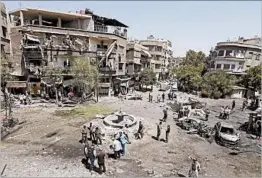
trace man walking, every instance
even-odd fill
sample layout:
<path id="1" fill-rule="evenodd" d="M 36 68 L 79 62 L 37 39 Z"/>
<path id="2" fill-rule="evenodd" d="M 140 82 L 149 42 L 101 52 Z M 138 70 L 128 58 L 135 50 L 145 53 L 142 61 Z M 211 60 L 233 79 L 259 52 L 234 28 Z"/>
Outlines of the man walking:
<path id="1" fill-rule="evenodd" d="M 161 134 L 162 124 L 162 122 L 159 122 L 159 124 L 157 124 L 157 139 L 159 142 L 159 138 Z"/>
<path id="2" fill-rule="evenodd" d="M 234 110 L 235 106 L 235 100 L 233 100 L 232 103 L 232 110 Z"/>
<path id="3" fill-rule="evenodd" d="M 124 156 L 126 152 L 126 147 L 127 139 L 125 135 L 125 133 L 124 135 L 121 131 L 120 133 L 120 140 L 122 148 L 122 155 Z"/>
<path id="4" fill-rule="evenodd" d="M 90 161 L 90 167 L 89 168 L 90 172 L 93 171 L 95 159 L 95 148 L 93 144 L 89 147 L 88 148 L 88 157 Z"/>
<path id="5" fill-rule="evenodd" d="M 120 159 L 121 151 L 122 148 L 121 143 L 118 139 L 115 139 L 113 143 L 113 146 L 115 159 Z"/>
<path id="6" fill-rule="evenodd" d="M 101 129 L 98 127 L 96 127 L 95 131 L 96 143 L 102 145 L 102 141 L 101 137 L 102 137 Z"/>
<path id="7" fill-rule="evenodd" d="M 167 126 L 166 135 L 166 143 L 168 143 L 168 141 L 170 130 L 170 125 Z"/>
<path id="8" fill-rule="evenodd" d="M 196 158 L 189 158 L 193 160 L 193 162 L 189 171 L 189 177 L 193 177 L 194 176 L 198 177 L 198 174 L 200 170 L 200 164 L 197 160 Z"/>
<path id="9" fill-rule="evenodd" d="M 138 139 L 142 139 L 144 135 L 144 127 L 141 121 L 139 121 L 139 126 L 137 134 L 138 135 Z"/>
<path id="10" fill-rule="evenodd" d="M 99 174 L 102 174 L 102 172 L 106 172 L 105 159 L 105 153 L 102 149 L 98 149 L 97 158 L 97 160 L 99 168 Z"/>
<path id="11" fill-rule="evenodd" d="M 164 108 L 163 113 L 164 113 L 163 122 L 166 122 L 167 116 L 167 112 L 168 108 L 166 108 L 168 107 Z"/>
<path id="12" fill-rule="evenodd" d="M 162 96 L 162 102 L 164 102 L 165 98 L 165 93 L 163 91 Z"/>
<path id="13" fill-rule="evenodd" d="M 93 141 L 94 139 L 94 135 L 93 131 L 94 127 L 92 123 L 93 122 L 91 122 L 88 128 L 89 130 L 90 140 Z"/>
<path id="14" fill-rule="evenodd" d="M 87 139 L 87 130 L 85 125 L 84 124 L 82 131 L 82 143 L 86 143 Z"/>

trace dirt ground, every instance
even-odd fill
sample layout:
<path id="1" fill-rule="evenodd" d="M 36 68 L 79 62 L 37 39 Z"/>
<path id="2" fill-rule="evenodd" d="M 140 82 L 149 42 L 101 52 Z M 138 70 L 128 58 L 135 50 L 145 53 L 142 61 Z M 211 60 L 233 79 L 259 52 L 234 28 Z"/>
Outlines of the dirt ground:
<path id="1" fill-rule="evenodd" d="M 50 104 L 43 106 L 16 108 L 13 113 L 21 121 L 25 120 L 23 128 L 7 137 L 1 144 L 0 169 L 7 165 L 3 175 L 10 177 L 14 176 L 25 177 L 31 176 L 66 177 L 95 176 L 152 176 L 157 177 L 178 176 L 177 172 L 186 175 L 192 163 L 188 156 L 197 157 L 201 165 L 200 177 L 261 177 L 261 154 L 255 153 L 254 150 L 261 151 L 261 141 L 249 139 L 246 134 L 242 132 L 241 137 L 243 144 L 248 151 L 235 155 L 231 155 L 232 150 L 218 145 L 214 142 L 211 144 L 197 135 L 189 135 L 183 130 L 176 126 L 172 116 L 172 111 L 168 111 L 168 117 L 167 122 L 164 127 L 168 124 L 172 127 L 168 143 L 154 140 L 151 136 L 156 136 L 156 125 L 163 116 L 163 112 L 159 103 L 148 103 L 148 93 L 143 93 L 143 100 L 126 100 L 122 101 L 117 98 L 101 98 L 99 103 L 90 106 L 71 108 L 60 108 Z M 95 113 L 107 113 L 120 109 L 127 113 L 144 118 L 146 129 L 145 137 L 141 140 L 131 140 L 132 143 L 127 145 L 127 155 L 116 161 L 110 158 L 106 159 L 107 173 L 100 175 L 95 172 L 90 173 L 85 167 L 81 160 L 84 158 L 83 145 L 79 143 L 82 125 L 94 119 Z M 209 125 L 213 125 L 220 120 L 215 116 L 219 114 L 221 105 L 231 105 L 232 100 L 224 100 L 198 99 L 202 101 L 207 102 L 207 106 L 211 112 L 208 123 Z M 242 100 L 236 100 L 236 109 L 230 117 L 229 122 L 237 126 L 247 121 L 247 113 L 240 111 Z M 155 100 L 158 93 L 157 89 L 154 89 L 153 98 Z M 109 151 L 107 143 L 102 146 Z M 179 92 L 179 96 L 188 95 Z M 161 138 L 165 137 L 163 132 Z"/>

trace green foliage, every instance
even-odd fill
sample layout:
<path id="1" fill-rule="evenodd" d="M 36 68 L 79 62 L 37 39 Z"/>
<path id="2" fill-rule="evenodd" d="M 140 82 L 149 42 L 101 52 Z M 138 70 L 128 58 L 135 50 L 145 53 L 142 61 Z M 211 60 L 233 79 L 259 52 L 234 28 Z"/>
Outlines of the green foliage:
<path id="1" fill-rule="evenodd" d="M 190 50 L 186 52 L 186 56 L 183 60 L 181 64 L 184 65 L 190 65 L 197 66 L 202 63 L 206 63 L 206 55 L 201 51 L 195 52 L 197 51 L 191 50 Z"/>
<path id="2" fill-rule="evenodd" d="M 255 89 L 256 90 L 261 90 L 261 78 L 262 80 L 261 73 L 261 68 L 262 66 L 261 65 L 257 65 L 259 66 L 252 67 L 247 71 L 247 75 L 244 75 L 242 78 L 241 82 L 246 88 L 251 87 Z"/>
<path id="3" fill-rule="evenodd" d="M 96 65 L 92 64 L 91 63 L 88 57 L 84 59 L 82 58 L 76 58 L 73 62 L 72 66 L 72 70 L 71 70 L 74 75 L 74 80 L 77 85 L 83 90 L 85 91 L 94 87 L 97 86 L 98 82 L 99 73 Z"/>
<path id="4" fill-rule="evenodd" d="M 153 70 L 148 68 L 146 68 L 141 72 L 140 77 L 140 82 L 145 85 L 153 85 L 156 81 L 156 76 Z"/>
<path id="5" fill-rule="evenodd" d="M 199 88 L 202 81 L 201 74 L 202 71 L 204 66 L 203 64 L 198 64 L 197 66 L 190 64 L 185 64 L 187 65 L 182 65 L 177 68 L 172 69 L 171 71 L 176 77 L 180 82 L 181 86 L 183 86 L 185 91 L 197 90 Z"/>
<path id="6" fill-rule="evenodd" d="M 214 98 L 220 98 L 225 96 L 231 92 L 232 90 L 232 85 L 234 85 L 236 81 L 236 79 L 234 76 L 227 74 L 222 70 L 218 70 L 218 71 L 206 73 L 203 77 L 202 80 L 203 78 L 201 85 L 201 92 L 202 96 Z"/>

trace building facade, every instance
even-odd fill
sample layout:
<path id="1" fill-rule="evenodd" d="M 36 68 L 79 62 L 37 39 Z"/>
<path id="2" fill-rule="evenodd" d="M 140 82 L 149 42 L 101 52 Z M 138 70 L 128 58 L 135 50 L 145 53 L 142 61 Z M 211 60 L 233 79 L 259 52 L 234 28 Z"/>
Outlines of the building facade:
<path id="1" fill-rule="evenodd" d="M 211 62 L 210 71 L 215 70 L 222 69 L 232 74 L 244 74 L 245 71 L 251 67 L 253 67 L 259 65 L 261 60 L 261 38 L 259 38 L 255 37 L 255 38 L 248 39 L 240 38 L 236 41 L 218 42 L 215 48 L 215 49 L 212 54 L 211 58 Z"/>
<path id="2" fill-rule="evenodd" d="M 127 33 L 127 26 L 116 20 L 96 15 L 88 9 L 79 11 L 72 13 L 52 11 L 41 9 L 27 8 L 12 11 L 9 13 L 12 24 L 10 36 L 14 53 L 15 62 L 18 67 L 16 74 L 26 77 L 24 79 L 27 83 L 40 84 L 44 69 L 58 67 L 62 68 L 66 70 L 70 70 L 71 65 L 71 60 L 76 57 L 80 57 L 84 59 L 92 60 L 96 60 L 98 64 L 100 76 L 99 90 L 100 94 L 108 94 L 115 78 L 126 75 L 126 55 Z M 64 80 L 71 79 L 70 74 L 64 74 Z"/>
<path id="3" fill-rule="evenodd" d="M 126 52 L 127 60 L 127 74 L 130 76 L 135 76 L 139 75 L 141 71 L 145 68 L 150 68 L 150 64 L 151 56 L 147 47 L 143 46 L 137 42 L 135 41 L 131 41 L 127 43 L 127 54 Z"/>
<path id="4" fill-rule="evenodd" d="M 10 60 L 11 55 L 10 44 L 10 38 L 9 34 L 10 30 L 10 23 L 9 18 L 7 14 L 6 7 L 4 3 L 0 2 L 0 7 L 1 11 L 0 18 L 0 23 L 1 27 L 0 32 L 1 37 L 0 41 L 1 45 L 1 59 L 9 59 L 6 61 Z"/>
<path id="5" fill-rule="evenodd" d="M 152 35 L 145 40 L 140 40 L 139 43 L 140 44 L 148 48 L 150 53 L 152 57 L 150 61 L 150 66 L 154 71 L 156 73 L 156 77 L 159 79 L 165 79 L 168 71 L 168 67 L 169 61 L 172 57 L 173 53 L 172 48 L 172 44 L 169 40 L 157 39 Z"/>

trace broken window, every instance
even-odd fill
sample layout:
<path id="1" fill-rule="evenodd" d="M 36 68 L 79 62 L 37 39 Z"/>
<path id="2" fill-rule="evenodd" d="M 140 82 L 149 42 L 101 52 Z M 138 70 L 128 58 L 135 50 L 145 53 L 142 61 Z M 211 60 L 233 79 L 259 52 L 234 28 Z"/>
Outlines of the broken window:
<path id="1" fill-rule="evenodd" d="M 7 37 L 7 28 L 3 26 L 2 27 L 2 31 L 4 39 L 5 38 Z"/>
<path id="2" fill-rule="evenodd" d="M 119 63 L 119 70 L 123 70 L 123 63 Z"/>
<path id="3" fill-rule="evenodd" d="M 259 54 L 258 53 L 255 60 L 258 60 L 259 62 L 261 55 Z"/>
<path id="4" fill-rule="evenodd" d="M 231 67 L 231 69 L 235 69 L 235 64 L 232 64 Z"/>
<path id="5" fill-rule="evenodd" d="M 226 56 L 233 57 L 233 51 L 231 50 L 226 50 Z"/>
<path id="6" fill-rule="evenodd" d="M 224 69 L 230 69 L 230 64 L 224 64 Z"/>
<path id="7" fill-rule="evenodd" d="M 216 67 L 217 69 L 221 69 L 221 64 L 217 64 Z"/>
<path id="8" fill-rule="evenodd" d="M 218 56 L 224 56 L 224 50 L 219 50 L 218 52 Z"/>
<path id="9" fill-rule="evenodd" d="M 232 128 L 221 127 L 221 128 L 220 132 L 230 134 L 234 134 L 234 129 Z"/>

